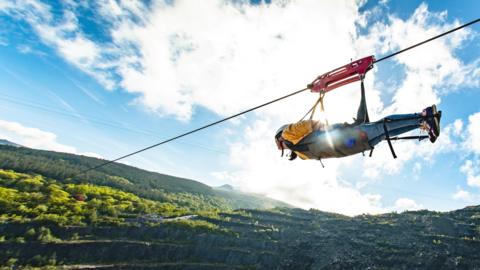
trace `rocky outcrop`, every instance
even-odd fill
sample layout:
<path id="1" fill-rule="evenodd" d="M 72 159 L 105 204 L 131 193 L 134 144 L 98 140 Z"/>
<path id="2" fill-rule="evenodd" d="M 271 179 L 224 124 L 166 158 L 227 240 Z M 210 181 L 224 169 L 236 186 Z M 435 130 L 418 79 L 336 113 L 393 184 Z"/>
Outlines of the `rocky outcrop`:
<path id="1" fill-rule="evenodd" d="M 334 214 L 296 209 L 277 209 L 273 211 L 243 210 L 236 213 L 221 214 L 219 218 L 209 218 L 195 217 L 217 225 L 219 230 L 211 230 L 176 226 L 167 222 L 152 226 L 98 227 L 66 227 L 50 226 L 51 233 L 61 240 L 55 242 L 15 241 L 34 224 L 4 224 L 0 226 L 0 235 L 8 235 L 7 240 L 0 244 L 0 257 L 4 266 L 10 258 L 15 258 L 17 265 L 38 265 L 53 263 L 75 269 L 86 269 L 92 266 L 102 269 L 393 269 L 477 269 L 480 265 L 480 207 L 470 207 L 461 210 L 444 213 L 424 211 L 386 214 L 373 216 L 365 215 L 352 218 Z"/>

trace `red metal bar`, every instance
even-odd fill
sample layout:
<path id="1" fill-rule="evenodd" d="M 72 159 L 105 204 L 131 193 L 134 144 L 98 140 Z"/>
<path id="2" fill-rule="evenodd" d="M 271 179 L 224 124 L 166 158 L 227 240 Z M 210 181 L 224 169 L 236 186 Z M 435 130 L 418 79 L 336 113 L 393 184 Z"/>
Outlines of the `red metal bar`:
<path id="1" fill-rule="evenodd" d="M 359 81 L 366 73 L 368 71 L 373 68 L 373 64 L 375 60 L 374 56 L 369 56 L 364 58 L 354 61 L 346 65 L 333 70 L 322 75 L 318 77 L 308 86 L 311 90 L 311 92 L 318 92 L 322 91 L 327 92 L 334 89 L 353 82 Z"/>

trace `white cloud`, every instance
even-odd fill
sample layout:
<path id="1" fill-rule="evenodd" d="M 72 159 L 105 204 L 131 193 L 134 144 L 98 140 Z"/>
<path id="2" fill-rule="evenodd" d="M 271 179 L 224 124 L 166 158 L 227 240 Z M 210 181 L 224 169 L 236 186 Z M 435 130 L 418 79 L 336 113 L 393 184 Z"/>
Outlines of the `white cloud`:
<path id="1" fill-rule="evenodd" d="M 467 137 L 465 146 L 467 150 L 468 150 L 480 156 L 480 112 L 475 113 L 469 116 L 469 122 L 467 128 Z"/>
<path id="2" fill-rule="evenodd" d="M 230 180 L 233 180 L 230 177 L 230 176 L 227 171 L 219 171 L 215 172 L 211 172 L 210 175 L 215 178 L 223 182 Z"/>
<path id="3" fill-rule="evenodd" d="M 0 46 L 4 46 L 4 47 L 9 45 L 9 44 L 8 40 L 4 37 L 1 37 L 0 35 Z"/>
<path id="4" fill-rule="evenodd" d="M 82 155 L 96 158 L 101 159 L 105 159 L 102 155 L 92 152 L 81 152 L 83 153 L 79 153 L 79 155 Z"/>
<path id="5" fill-rule="evenodd" d="M 16 47 L 18 48 L 17 49 L 20 53 L 25 54 L 31 53 L 32 51 L 31 47 L 27 45 L 20 45 Z"/>
<path id="6" fill-rule="evenodd" d="M 12 8 L 13 4 L 12 2 L 8 1 L 0 1 L 0 12 L 1 10 L 5 10 L 11 8 Z"/>
<path id="7" fill-rule="evenodd" d="M 476 187 L 480 187 L 480 161 L 476 160 L 477 161 L 467 160 L 466 160 L 464 164 L 461 166 L 460 171 L 467 175 L 467 183 L 469 186 Z"/>
<path id="8" fill-rule="evenodd" d="M 462 149 L 468 154 L 470 158 L 465 160 L 464 164 L 461 166 L 460 171 L 466 175 L 467 179 L 467 184 L 472 187 L 480 187 L 480 135 L 477 133 L 480 129 L 480 112 L 478 112 L 473 114 L 468 117 L 468 124 L 466 128 L 466 132 L 463 132 L 463 134 L 459 135 L 463 140 Z M 463 121 L 462 123 L 459 128 L 463 127 Z"/>
<path id="9" fill-rule="evenodd" d="M 421 163 L 417 161 L 413 166 L 413 168 L 412 172 L 414 176 L 414 179 L 418 180 L 419 178 L 419 174 L 421 173 L 422 169 L 422 163 Z"/>
<path id="10" fill-rule="evenodd" d="M 363 162 L 363 176 L 372 179 L 378 179 L 385 175 L 393 175 L 399 173 L 410 160 L 416 160 L 421 159 L 421 163 L 418 161 L 413 164 L 413 173 L 418 174 L 421 170 L 423 166 L 421 164 L 426 162 L 429 163 L 434 163 L 434 156 L 444 153 L 449 153 L 455 151 L 460 146 L 457 142 L 455 122 L 447 125 L 441 130 L 440 135 L 436 142 L 432 144 L 428 139 L 420 141 L 411 141 L 393 142 L 394 149 L 397 155 L 397 159 L 393 158 L 386 142 L 380 143 L 375 149 L 371 158 L 366 158 L 358 157 L 358 162 Z M 416 131 L 412 135 L 425 135 L 427 134 Z"/>
<path id="11" fill-rule="evenodd" d="M 480 201 L 480 194 L 477 192 L 473 192 L 466 190 L 462 189 L 461 187 L 457 186 L 457 190 L 453 195 L 452 193 L 452 198 L 456 200 L 462 201 L 474 205 L 479 203 Z"/>
<path id="12" fill-rule="evenodd" d="M 408 211 L 419 210 L 424 208 L 423 205 L 419 204 L 413 200 L 408 198 L 400 198 L 396 200 L 394 206 L 392 210 L 395 211 L 399 212 Z"/>
<path id="13" fill-rule="evenodd" d="M 324 27 L 318 35 L 309 35 L 309 42 L 297 42 L 311 31 L 317 31 L 320 26 L 329 26 L 333 22 L 320 18 L 312 9 L 330 11 L 345 8 L 345 15 L 356 13 L 354 5 L 342 1 L 338 2 L 320 3 L 313 1 L 307 1 L 255 6 L 219 1 L 194 2 L 190 1 L 177 1 L 174 6 L 157 5 L 145 27 L 124 23 L 112 34 L 120 42 L 130 42 L 140 49 L 140 69 L 127 66 L 120 69 L 123 87 L 129 91 L 141 94 L 139 100 L 149 108 L 161 113 L 172 114 L 184 119 L 189 118 L 196 103 L 222 115 L 231 114 L 252 105 L 252 101 L 270 99 L 293 89 L 301 88 L 308 83 L 325 64 L 318 61 L 316 57 L 311 58 L 310 53 L 318 52 L 318 44 L 322 44 L 325 50 L 334 50 L 333 45 L 323 43 L 323 36 L 332 35 L 332 28 Z M 355 31 L 351 22 L 336 26 L 346 30 L 341 39 L 350 40 L 348 33 Z M 343 45 L 336 49 L 350 50 L 344 41 Z M 194 22 L 187 20 L 178 20 L 185 17 L 194 18 Z M 291 66 L 301 66 L 302 68 L 287 68 Z M 311 67 L 310 72 L 306 73 L 307 67 Z M 297 20 L 300 13 L 303 20 Z"/>
<path id="14" fill-rule="evenodd" d="M 454 199 L 459 200 L 465 201 L 468 202 L 472 202 L 474 200 L 473 196 L 470 192 L 460 189 L 458 189 L 452 196 Z"/>
<path id="15" fill-rule="evenodd" d="M 454 135 L 459 136 L 462 134 L 463 130 L 463 126 L 464 124 L 462 120 L 460 119 L 456 119 L 453 124 L 454 128 Z"/>
<path id="16" fill-rule="evenodd" d="M 57 142 L 57 136 L 53 133 L 40 130 L 41 129 L 27 127 L 15 122 L 0 120 L 0 136 L 8 140 L 22 145 L 27 147 L 40 149 L 57 151 L 62 152 L 69 152 L 73 153 L 77 151 L 74 147 L 68 146 Z"/>
<path id="17" fill-rule="evenodd" d="M 50 6 L 42 2 L 34 0 L 14 1 L 10 1 L 6 0 L 3 8 L 0 8 L 0 12 L 3 12 L 20 19 L 27 21 L 43 42 L 48 45 L 56 49 L 61 56 L 68 62 L 96 79 L 109 89 L 114 88 L 114 83 L 108 71 L 108 66 L 103 63 L 104 59 L 103 50 L 108 50 L 108 47 L 103 48 L 88 38 L 80 31 L 75 13 L 71 10 L 67 9 L 63 10 L 63 15 L 62 20 L 58 21 L 52 14 Z M 19 48 L 21 52 L 28 52 L 23 48 Z"/>
<path id="18" fill-rule="evenodd" d="M 462 30 L 452 34 L 396 56 L 394 60 L 406 69 L 406 77 L 397 89 L 386 112 L 392 113 L 415 112 L 429 105 L 440 102 L 440 92 L 446 83 L 451 89 L 467 83 L 464 68 L 469 67 L 467 72 L 472 72 L 478 65 L 466 65 L 456 58 L 454 52 L 469 36 L 470 32 Z M 364 37 L 360 37 L 358 42 L 359 50 L 369 51 L 369 48 L 375 48 L 380 55 L 385 55 L 393 51 L 399 50 L 451 29 L 461 24 L 457 21 L 452 24 L 445 23 L 446 12 L 437 13 L 428 11 L 427 4 L 421 4 L 409 19 L 403 20 L 394 16 L 389 16 L 389 24 L 377 23 L 370 29 L 370 34 Z"/>
<path id="19" fill-rule="evenodd" d="M 79 153 L 76 148 L 68 145 L 63 144 L 58 142 L 57 136 L 53 133 L 41 130 L 37 128 L 27 127 L 19 123 L 2 120 L 0 120 L 0 138 L 5 139 L 18 144 L 31 148 L 61 152 L 64 152 L 78 154 L 100 158 L 103 158 L 98 154 L 90 152 L 84 153 Z"/>

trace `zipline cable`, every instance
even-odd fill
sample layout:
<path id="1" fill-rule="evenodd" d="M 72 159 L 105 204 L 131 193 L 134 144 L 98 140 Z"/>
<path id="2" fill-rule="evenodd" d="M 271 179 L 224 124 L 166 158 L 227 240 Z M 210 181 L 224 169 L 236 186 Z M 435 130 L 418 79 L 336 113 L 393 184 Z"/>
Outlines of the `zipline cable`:
<path id="1" fill-rule="evenodd" d="M 72 178 L 107 165 L 139 153 L 161 145 L 180 138 L 202 130 L 215 125 L 226 121 L 239 116 L 255 110 L 268 105 L 295 95 L 305 91 L 309 89 L 307 86 L 306 88 L 299 90 L 284 96 L 276 99 L 257 106 L 241 112 L 222 119 L 211 123 L 190 131 L 155 144 L 120 157 L 113 160 L 107 161 L 103 163 L 93 167 L 86 169 L 71 177 Z"/>
<path id="2" fill-rule="evenodd" d="M 70 178 L 73 178 L 88 172 L 99 168 L 115 162 L 161 145 L 183 137 L 202 130 L 229 120 L 252 111 L 279 101 L 295 95 L 305 91 L 309 89 L 307 86 L 306 88 L 296 91 L 292 93 L 276 99 L 257 106 L 241 112 L 222 119 L 211 123 L 190 131 L 152 145 L 128 154 L 120 157 L 113 160 L 107 161 L 96 166 L 89 168 L 85 169 Z M 381 58 L 375 61 L 374 63 L 377 63 L 414 48 L 434 40 L 441 37 L 449 34 L 474 24 L 480 22 L 480 18 L 469 22 L 458 27 L 438 35 L 406 48 Z"/>
<path id="3" fill-rule="evenodd" d="M 471 21 L 456 28 L 452 29 L 448 31 L 426 40 L 396 52 L 387 56 L 381 58 L 373 62 L 376 63 L 385 60 L 392 57 L 409 50 L 429 42 L 441 37 L 449 34 L 461 29 L 469 26 L 478 22 L 480 22 L 480 18 L 477 19 L 472 21 Z"/>

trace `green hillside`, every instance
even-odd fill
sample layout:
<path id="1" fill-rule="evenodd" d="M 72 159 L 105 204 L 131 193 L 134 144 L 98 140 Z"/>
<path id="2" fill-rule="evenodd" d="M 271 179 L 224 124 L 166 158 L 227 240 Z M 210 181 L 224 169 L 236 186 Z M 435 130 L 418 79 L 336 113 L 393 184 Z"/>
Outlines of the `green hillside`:
<path id="1" fill-rule="evenodd" d="M 54 179 L 62 183 L 90 184 L 113 187 L 136 195 L 148 199 L 163 202 L 169 202 L 182 207 L 193 210 L 207 210 L 211 209 L 230 210 L 240 208 L 269 208 L 278 206 L 289 207 L 284 203 L 259 196 L 236 192 L 227 192 L 219 190 L 215 190 L 209 186 L 196 181 L 148 171 L 118 163 L 114 163 L 71 179 L 72 176 L 83 170 L 102 163 L 106 160 L 89 157 L 57 152 L 37 150 L 28 148 L 0 145 L 0 169 L 13 170 L 17 172 L 37 174 Z"/>
<path id="2" fill-rule="evenodd" d="M 187 214 L 188 210 L 169 203 L 164 203 L 141 198 L 131 193 L 121 191 L 114 188 L 89 184 L 75 184 L 71 183 L 65 184 L 52 179 L 45 178 L 39 175 L 31 175 L 10 171 L 0 170 L 0 218 L 0 222 L 18 222 L 22 223 L 31 222 L 45 222 L 65 226 L 104 225 L 117 225 L 122 224 L 131 217 L 135 218 L 143 214 L 157 214 L 165 217 L 178 216 Z"/>
<path id="3" fill-rule="evenodd" d="M 228 188 L 214 189 L 196 182 L 144 171 L 124 165 L 115 165 L 129 174 L 122 175 L 109 170 L 93 173 L 80 179 L 69 180 L 64 176 L 100 160 L 84 157 L 22 148 L 2 147 L 0 151 L 0 235 L 0 269 L 223 269 L 459 269 L 478 269 L 480 265 L 480 205 L 449 212 L 420 211 L 351 217 L 314 210 L 305 210 L 279 207 L 268 210 L 240 209 L 232 210 L 234 205 L 266 205 L 276 202 L 257 195 L 246 195 Z M 172 180 L 183 182 L 175 191 L 166 189 Z M 152 181 L 142 181 L 134 172 L 151 177 Z"/>
<path id="4" fill-rule="evenodd" d="M 350 217 L 313 210 L 308 211 L 288 208 L 278 208 L 270 210 L 242 210 L 223 212 L 191 212 L 173 205 L 147 200 L 113 188 L 80 184 L 63 184 L 42 176 L 17 173 L 10 171 L 0 171 L 0 265 L 7 269 L 222 269 L 440 269 L 477 269 L 480 264 L 480 206 L 444 213 L 424 211 Z M 80 193 L 85 196 L 80 201 L 75 195 Z"/>

